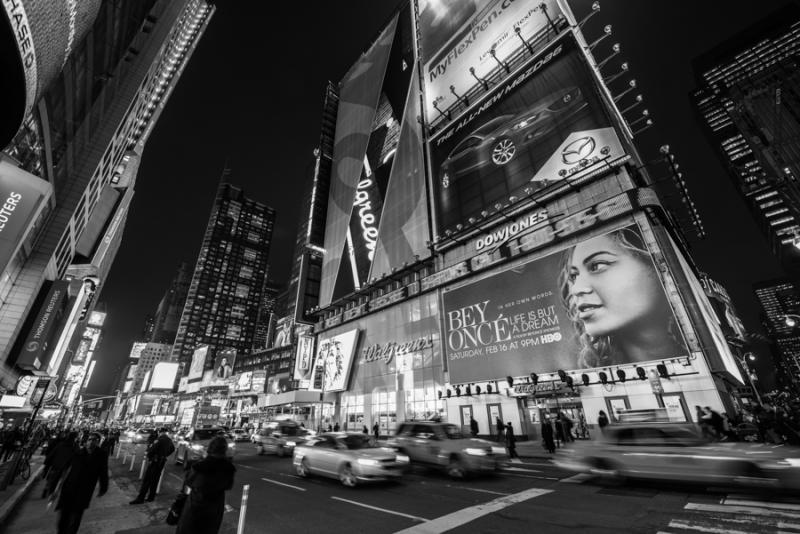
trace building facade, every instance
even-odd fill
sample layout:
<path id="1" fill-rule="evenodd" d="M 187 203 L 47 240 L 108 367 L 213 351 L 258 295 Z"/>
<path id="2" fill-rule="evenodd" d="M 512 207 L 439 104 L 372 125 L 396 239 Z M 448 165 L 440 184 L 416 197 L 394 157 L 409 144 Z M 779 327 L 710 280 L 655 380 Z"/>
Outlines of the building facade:
<path id="1" fill-rule="evenodd" d="M 153 328 L 150 336 L 145 338 L 153 342 L 170 344 L 174 343 L 191 281 L 191 273 L 188 263 L 182 262 L 175 277 L 171 281 L 170 286 L 160 301 L 153 319 Z"/>
<path id="2" fill-rule="evenodd" d="M 220 350 L 233 349 L 239 354 L 248 354 L 253 346 L 267 272 L 268 259 L 276 211 L 266 205 L 246 197 L 243 191 L 223 181 L 219 187 L 196 263 L 178 328 L 173 351 L 173 359 L 184 365 L 183 374 L 189 374 L 189 364 L 196 348 L 201 345 L 208 345 L 211 359 Z"/>
<path id="3" fill-rule="evenodd" d="M 800 156 L 796 141 L 800 132 L 800 78 L 796 57 L 800 46 L 800 7 L 790 4 L 694 60 L 694 71 L 698 88 L 690 96 L 709 140 L 723 163 L 735 188 L 740 192 L 762 232 L 785 269 L 797 280 L 800 273 Z"/>
<path id="4" fill-rule="evenodd" d="M 776 378 L 778 385 L 800 385 L 800 329 L 800 294 L 795 283 L 787 279 L 767 281 L 754 286 L 754 292 L 762 310 L 762 319 L 764 327 L 774 342 L 772 347 L 775 366 Z"/>

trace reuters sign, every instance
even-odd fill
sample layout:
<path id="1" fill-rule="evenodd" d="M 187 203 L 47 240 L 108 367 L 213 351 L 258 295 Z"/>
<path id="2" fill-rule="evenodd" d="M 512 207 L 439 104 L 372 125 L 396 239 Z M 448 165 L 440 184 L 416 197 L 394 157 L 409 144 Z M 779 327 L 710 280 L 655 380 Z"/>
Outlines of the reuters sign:
<path id="1" fill-rule="evenodd" d="M 53 80 L 58 76 L 76 45 L 86 34 L 94 22 L 100 7 L 100 0 L 50 0 L 45 2 L 30 0 L 2 0 L 2 11 L 8 22 L 7 26 L 0 23 L 0 46 L 16 46 L 17 56 L 10 55 L 1 62 L 4 94 L 12 95 L 11 101 L 12 109 L 6 109 L 0 122 L 0 148 L 10 142 L 20 125 L 24 116 L 28 114 Z"/>

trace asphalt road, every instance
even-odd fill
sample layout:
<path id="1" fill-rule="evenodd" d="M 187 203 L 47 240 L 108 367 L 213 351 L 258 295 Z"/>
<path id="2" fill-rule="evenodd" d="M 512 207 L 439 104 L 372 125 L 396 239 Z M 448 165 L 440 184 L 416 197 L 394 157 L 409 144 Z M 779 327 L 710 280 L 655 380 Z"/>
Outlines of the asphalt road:
<path id="1" fill-rule="evenodd" d="M 800 499 L 787 495 L 739 494 L 720 488 L 658 484 L 610 485 L 583 475 L 574 476 L 545 460 L 525 459 L 496 475 L 454 481 L 435 471 L 416 468 L 399 483 L 383 483 L 353 488 L 345 488 L 336 480 L 318 477 L 301 478 L 296 475 L 289 457 L 257 456 L 253 444 L 239 443 L 235 460 L 237 474 L 234 490 L 228 493 L 229 512 L 225 517 L 225 530 L 235 532 L 244 485 L 250 485 L 245 526 L 245 533 L 346 533 L 351 532 L 420 534 L 438 532 L 503 534 L 522 532 L 553 533 L 571 532 L 622 533 L 800 533 Z M 180 489 L 183 468 L 170 460 L 164 477 L 161 495 L 174 494 Z M 138 475 L 138 468 L 128 476 Z"/>

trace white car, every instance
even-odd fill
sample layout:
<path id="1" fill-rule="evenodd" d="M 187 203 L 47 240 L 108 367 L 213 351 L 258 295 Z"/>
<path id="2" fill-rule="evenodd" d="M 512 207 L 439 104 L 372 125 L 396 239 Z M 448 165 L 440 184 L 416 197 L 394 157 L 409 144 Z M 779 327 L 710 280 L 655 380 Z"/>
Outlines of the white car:
<path id="1" fill-rule="evenodd" d="M 190 429 L 178 443 L 176 449 L 175 458 L 175 462 L 187 465 L 191 462 L 205 458 L 210 441 L 217 436 L 221 436 L 225 437 L 228 443 L 227 455 L 231 460 L 235 454 L 235 443 L 226 433 L 223 428 L 213 427 L 207 428 L 196 428 Z"/>

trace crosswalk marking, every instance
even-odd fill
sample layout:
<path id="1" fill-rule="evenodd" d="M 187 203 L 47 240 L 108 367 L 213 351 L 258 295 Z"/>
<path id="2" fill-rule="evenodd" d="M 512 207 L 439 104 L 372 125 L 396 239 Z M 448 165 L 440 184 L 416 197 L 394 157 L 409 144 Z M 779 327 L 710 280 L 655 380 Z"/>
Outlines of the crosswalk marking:
<path id="1" fill-rule="evenodd" d="M 689 503 L 685 505 L 684 509 L 688 510 L 712 512 L 717 512 L 737 514 L 748 514 L 753 516 L 791 518 L 794 519 L 800 519 L 800 514 L 788 512 L 783 510 L 759 507 L 755 507 L 739 505 L 721 504 L 711 504 Z"/>
<path id="2" fill-rule="evenodd" d="M 579 473 L 567 478 L 562 479 L 558 482 L 567 483 L 571 483 L 580 484 L 592 478 L 592 475 L 587 473 Z"/>
<path id="3" fill-rule="evenodd" d="M 800 504 L 796 504 L 775 502 L 767 502 L 763 501 L 747 500 L 727 498 L 723 500 L 723 504 L 759 507 L 765 507 L 773 509 L 793 510 L 800 511 Z"/>
<path id="4" fill-rule="evenodd" d="M 745 531 L 736 530 L 725 528 L 708 527 L 690 523 L 689 521 L 681 520 L 671 520 L 668 526 L 672 528 L 676 528 L 688 530 L 692 530 L 712 534 L 751 534 Z"/>

